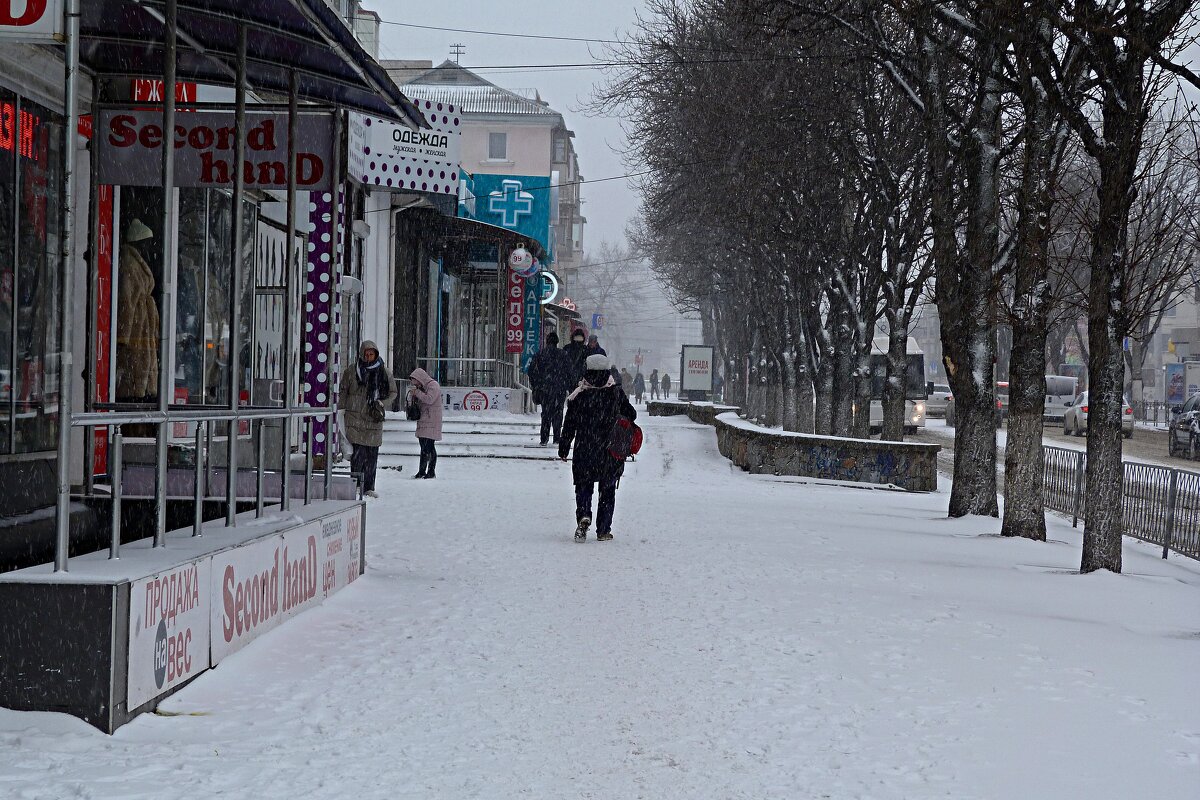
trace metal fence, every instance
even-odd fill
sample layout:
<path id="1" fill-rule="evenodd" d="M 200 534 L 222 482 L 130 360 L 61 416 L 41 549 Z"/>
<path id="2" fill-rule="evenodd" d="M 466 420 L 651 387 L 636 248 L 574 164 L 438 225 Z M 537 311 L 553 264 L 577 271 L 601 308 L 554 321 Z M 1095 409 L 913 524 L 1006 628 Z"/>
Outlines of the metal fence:
<path id="1" fill-rule="evenodd" d="M 1147 464 L 1125 461 L 1123 465 L 1123 491 L 1122 512 L 1124 534 L 1162 546 L 1164 559 L 1171 550 L 1188 557 L 1200 559 L 1200 473 Z M 1056 447 L 1045 447 L 1045 466 L 1043 483 L 1046 508 L 1071 516 L 1073 525 L 1086 516 L 1085 493 L 1086 452 Z"/>

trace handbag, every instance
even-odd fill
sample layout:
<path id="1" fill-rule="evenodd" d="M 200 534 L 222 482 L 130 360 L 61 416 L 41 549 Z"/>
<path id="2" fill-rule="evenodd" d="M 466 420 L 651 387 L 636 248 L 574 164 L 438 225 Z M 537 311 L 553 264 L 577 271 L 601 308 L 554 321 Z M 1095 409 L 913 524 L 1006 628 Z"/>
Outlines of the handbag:
<path id="1" fill-rule="evenodd" d="M 411 395 L 405 408 L 406 419 L 410 421 L 416 421 L 420 419 L 421 415 L 421 409 L 419 401 Z"/>
<path id="2" fill-rule="evenodd" d="M 381 400 L 375 399 L 368 401 L 366 410 L 368 418 L 373 422 L 382 423 L 386 418 L 386 412 L 383 404 Z"/>

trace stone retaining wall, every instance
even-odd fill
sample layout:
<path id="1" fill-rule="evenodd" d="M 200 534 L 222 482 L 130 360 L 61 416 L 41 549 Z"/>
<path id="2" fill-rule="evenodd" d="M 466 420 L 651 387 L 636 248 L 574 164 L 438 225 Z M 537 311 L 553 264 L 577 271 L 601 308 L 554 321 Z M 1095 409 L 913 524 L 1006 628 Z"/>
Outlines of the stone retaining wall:
<path id="1" fill-rule="evenodd" d="M 666 416 L 685 415 L 698 424 L 715 425 L 716 417 L 723 413 L 737 413 L 740 409 L 734 406 L 716 405 L 709 403 L 699 403 L 680 401 L 652 401 L 647 404 L 647 409 L 650 416 Z"/>
<path id="2" fill-rule="evenodd" d="M 909 491 L 935 491 L 937 487 L 937 454 L 941 447 L 934 444 L 890 442 L 809 435 L 762 428 L 725 412 L 714 419 L 720 453 L 744 470 L 754 474 L 787 475 L 898 486 Z"/>

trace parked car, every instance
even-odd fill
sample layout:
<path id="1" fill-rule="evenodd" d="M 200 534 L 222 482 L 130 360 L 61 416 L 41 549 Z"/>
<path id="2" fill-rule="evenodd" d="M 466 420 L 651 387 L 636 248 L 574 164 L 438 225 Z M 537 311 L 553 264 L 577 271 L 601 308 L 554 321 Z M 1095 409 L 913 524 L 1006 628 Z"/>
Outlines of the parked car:
<path id="1" fill-rule="evenodd" d="M 1193 460 L 1200 459 L 1200 393 L 1195 393 L 1188 398 L 1182 406 L 1173 407 L 1168 433 L 1168 451 L 1171 456 L 1178 455 Z"/>
<path id="2" fill-rule="evenodd" d="M 1008 382 L 998 382 L 996 386 L 995 403 L 996 410 L 995 425 L 998 430 L 1001 426 L 1008 410 Z M 947 398 L 945 411 L 946 425 L 951 428 L 956 426 L 956 405 L 954 397 L 951 395 Z"/>
<path id="3" fill-rule="evenodd" d="M 1086 435 L 1088 427 L 1088 391 L 1084 391 L 1078 395 L 1070 406 L 1064 411 L 1063 426 L 1065 435 L 1073 434 L 1078 437 Z M 1126 439 L 1132 438 L 1134 422 L 1132 408 L 1127 398 L 1122 397 L 1122 433 Z"/>
<path id="4" fill-rule="evenodd" d="M 926 416 L 946 416 L 947 406 L 952 397 L 950 386 L 943 384 L 929 383 L 927 388 L 926 411 Z"/>

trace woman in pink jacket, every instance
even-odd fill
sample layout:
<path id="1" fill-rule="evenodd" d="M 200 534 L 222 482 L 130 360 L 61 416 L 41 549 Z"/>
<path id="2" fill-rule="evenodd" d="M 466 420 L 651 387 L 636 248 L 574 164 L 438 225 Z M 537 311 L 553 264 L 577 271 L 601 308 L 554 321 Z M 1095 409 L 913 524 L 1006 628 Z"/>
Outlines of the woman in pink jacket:
<path id="1" fill-rule="evenodd" d="M 443 402 L 440 384 L 419 367 L 410 374 L 409 400 L 416 400 L 420 407 L 420 416 L 417 422 L 416 435 L 420 444 L 420 468 L 414 478 L 434 479 L 437 460 L 435 442 L 442 438 Z"/>

